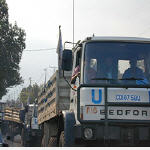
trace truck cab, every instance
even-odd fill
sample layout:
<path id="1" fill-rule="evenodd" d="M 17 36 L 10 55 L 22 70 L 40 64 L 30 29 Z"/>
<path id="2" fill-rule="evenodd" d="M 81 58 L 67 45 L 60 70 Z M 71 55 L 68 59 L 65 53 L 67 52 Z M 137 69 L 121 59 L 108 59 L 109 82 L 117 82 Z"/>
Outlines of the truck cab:
<path id="1" fill-rule="evenodd" d="M 97 146 L 111 145 L 120 146 L 143 146 L 150 145 L 150 73 L 150 39 L 145 38 L 125 37 L 89 37 L 82 42 L 78 43 L 71 52 L 67 50 L 63 52 L 63 58 L 62 67 L 64 71 L 68 71 L 72 69 L 72 76 L 76 76 L 71 82 L 72 89 L 70 93 L 70 107 L 69 112 L 74 115 L 74 120 L 72 124 L 72 128 L 74 131 L 72 135 L 74 142 L 89 144 Z M 73 54 L 73 61 L 69 57 L 67 60 L 67 52 Z"/>

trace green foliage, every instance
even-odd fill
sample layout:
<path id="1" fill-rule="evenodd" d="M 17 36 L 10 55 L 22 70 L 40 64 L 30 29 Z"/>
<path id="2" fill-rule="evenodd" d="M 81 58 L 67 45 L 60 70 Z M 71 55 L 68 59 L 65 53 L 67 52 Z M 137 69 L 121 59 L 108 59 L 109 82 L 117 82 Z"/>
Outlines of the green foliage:
<path id="1" fill-rule="evenodd" d="M 39 91 L 40 93 L 40 87 L 36 84 L 32 85 L 34 86 L 28 86 L 27 88 L 23 88 L 20 94 L 20 101 L 25 105 L 26 105 L 28 100 L 29 98 L 29 102 L 31 105 L 38 96 Z"/>
<path id="2" fill-rule="evenodd" d="M 19 70 L 19 63 L 21 59 L 22 53 L 25 48 L 25 31 L 18 27 L 16 22 L 14 25 L 13 25 L 9 23 L 8 16 L 8 7 L 5 0 L 0 0 L 0 98 L 5 94 L 7 93 L 6 88 L 16 85 L 20 84 L 22 82 L 22 78 L 20 77 Z"/>

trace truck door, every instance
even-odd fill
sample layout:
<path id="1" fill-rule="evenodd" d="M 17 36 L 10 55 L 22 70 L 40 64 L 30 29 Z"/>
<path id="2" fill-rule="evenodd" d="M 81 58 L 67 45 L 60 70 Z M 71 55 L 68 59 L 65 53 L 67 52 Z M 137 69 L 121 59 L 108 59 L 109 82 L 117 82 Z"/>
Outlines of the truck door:
<path id="1" fill-rule="evenodd" d="M 76 111 L 77 105 L 77 93 L 76 91 L 79 86 L 80 80 L 80 76 L 81 60 L 81 49 L 77 49 L 79 50 L 75 51 L 74 55 L 73 68 L 71 83 L 73 88 L 75 89 L 73 90 L 72 88 L 70 98 L 71 98 L 70 105 L 71 112 L 72 111 Z"/>

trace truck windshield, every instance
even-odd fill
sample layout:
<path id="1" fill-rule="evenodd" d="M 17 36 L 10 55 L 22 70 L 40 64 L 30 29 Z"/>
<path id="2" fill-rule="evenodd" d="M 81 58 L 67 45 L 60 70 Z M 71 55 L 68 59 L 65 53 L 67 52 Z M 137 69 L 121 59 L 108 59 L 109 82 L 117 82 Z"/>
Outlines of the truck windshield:
<path id="1" fill-rule="evenodd" d="M 149 85 L 150 83 L 150 43 L 143 43 L 123 42 L 90 42 L 85 45 L 84 66 L 84 83 L 87 84 L 111 84 L 142 85 Z"/>

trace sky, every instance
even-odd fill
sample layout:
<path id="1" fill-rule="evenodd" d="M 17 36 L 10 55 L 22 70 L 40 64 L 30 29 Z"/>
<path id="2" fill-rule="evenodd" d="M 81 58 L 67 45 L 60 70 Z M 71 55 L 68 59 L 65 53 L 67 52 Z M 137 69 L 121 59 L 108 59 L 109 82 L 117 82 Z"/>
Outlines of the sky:
<path id="1" fill-rule="evenodd" d="M 16 22 L 18 26 L 25 30 L 26 34 L 26 49 L 24 50 L 20 64 L 20 73 L 24 81 L 24 84 L 8 89 L 8 94 L 1 99 L 4 101 L 7 99 L 12 98 L 16 99 L 19 93 L 23 87 L 27 87 L 29 84 L 29 79 L 31 76 L 31 84 L 37 83 L 41 84 L 45 82 L 45 73 L 47 81 L 54 72 L 53 66 L 57 68 L 57 54 L 55 49 L 53 49 L 57 47 L 59 32 L 59 25 L 61 25 L 62 39 L 63 42 L 68 41 L 73 41 L 73 0 L 6 0 L 9 10 L 8 9 L 9 17 L 9 22 L 13 24 Z M 150 0 L 74 0 L 74 41 L 83 40 L 87 37 L 92 35 L 99 36 L 119 36 L 142 37 L 150 38 Z M 52 49 L 48 51 L 44 51 L 44 49 Z M 34 50 L 32 51 L 25 51 L 27 50 Z M 33 51 L 35 50 L 42 50 L 40 51 Z M 47 69 L 47 71 L 43 70 Z"/>

